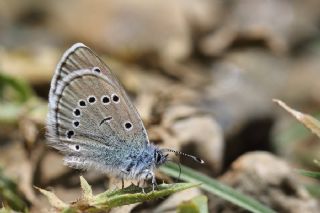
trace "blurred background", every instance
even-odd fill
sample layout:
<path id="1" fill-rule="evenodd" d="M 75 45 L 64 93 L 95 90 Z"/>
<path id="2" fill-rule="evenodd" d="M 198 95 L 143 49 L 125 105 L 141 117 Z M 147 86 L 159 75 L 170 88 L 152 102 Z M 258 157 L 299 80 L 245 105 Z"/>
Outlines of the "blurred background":
<path id="1" fill-rule="evenodd" d="M 113 186 L 106 176 L 90 172 L 76 171 L 63 166 L 62 156 L 45 145 L 45 128 L 49 85 L 57 63 L 65 50 L 77 42 L 82 42 L 98 53 L 111 68 L 125 88 L 140 113 L 149 134 L 150 140 L 160 146 L 174 148 L 203 158 L 207 163 L 202 167 L 186 159 L 181 159 L 182 164 L 192 167 L 233 187 L 251 196 L 279 212 L 319 212 L 320 185 L 319 181 L 296 174 L 295 169 L 320 170 L 313 160 L 319 159 L 320 141 L 287 113 L 272 102 L 273 98 L 281 99 L 296 109 L 316 116 L 320 108 L 320 0 L 314 0 L 166 0 L 157 1 L 139 0 L 115 1 L 83 0 L 55 1 L 23 0 L 0 0 L 0 200 L 2 204 L 18 211 L 28 208 L 31 212 L 45 211 L 50 207 L 47 201 L 33 186 L 51 189 L 64 201 L 76 200 L 80 193 L 79 174 L 84 175 L 97 194 Z M 123 212 L 162 212 L 199 194 L 206 194 L 209 199 L 209 212 L 244 212 L 240 208 L 198 189 L 192 189 L 172 195 L 166 199 L 128 206 Z"/>

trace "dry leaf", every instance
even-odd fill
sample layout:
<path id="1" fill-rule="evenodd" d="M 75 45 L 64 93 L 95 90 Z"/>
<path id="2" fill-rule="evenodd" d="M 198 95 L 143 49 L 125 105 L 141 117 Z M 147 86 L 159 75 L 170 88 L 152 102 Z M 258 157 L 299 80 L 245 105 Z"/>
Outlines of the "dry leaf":
<path id="1" fill-rule="evenodd" d="M 318 120 L 311 116 L 307 114 L 302 113 L 293 109 L 280 100 L 274 99 L 272 100 L 278 104 L 292 115 L 300 122 L 304 125 L 320 138 L 320 123 Z"/>

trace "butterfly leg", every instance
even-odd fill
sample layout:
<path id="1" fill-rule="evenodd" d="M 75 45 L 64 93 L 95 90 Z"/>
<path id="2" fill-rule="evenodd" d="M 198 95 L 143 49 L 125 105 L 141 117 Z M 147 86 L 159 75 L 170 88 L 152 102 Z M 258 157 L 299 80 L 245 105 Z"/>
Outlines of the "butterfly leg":
<path id="1" fill-rule="evenodd" d="M 122 189 L 124 189 L 124 178 L 123 177 L 129 174 L 128 173 L 128 172 L 124 170 L 122 170 L 122 174 L 123 172 L 124 174 L 121 179 L 122 183 Z"/>
<path id="2" fill-rule="evenodd" d="M 141 186 L 143 194 L 146 194 L 144 186 L 145 186 L 145 181 L 143 180 L 142 184 L 142 188 Z"/>
<path id="3" fill-rule="evenodd" d="M 145 188 L 147 188 L 147 181 L 148 180 L 144 179 L 143 178 L 141 186 L 143 194 L 146 194 L 147 192 L 146 193 Z M 140 183 L 140 180 L 139 181 Z"/>
<path id="4" fill-rule="evenodd" d="M 152 191 L 154 192 L 156 187 L 157 191 L 159 189 L 158 186 L 158 185 L 156 181 L 155 175 L 153 175 L 152 178 Z"/>

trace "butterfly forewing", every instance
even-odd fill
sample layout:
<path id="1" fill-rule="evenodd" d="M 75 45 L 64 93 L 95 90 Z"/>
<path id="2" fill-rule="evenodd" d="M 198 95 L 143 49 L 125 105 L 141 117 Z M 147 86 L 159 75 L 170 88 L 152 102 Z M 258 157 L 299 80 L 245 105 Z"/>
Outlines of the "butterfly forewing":
<path id="1" fill-rule="evenodd" d="M 65 52 L 57 66 L 55 74 L 52 80 L 51 89 L 50 93 L 55 93 L 58 83 L 66 76 L 74 71 L 84 69 L 90 69 L 94 67 L 100 68 L 103 73 L 108 76 L 110 80 L 109 84 L 117 84 L 118 87 L 119 84 L 110 71 L 110 70 L 100 58 L 90 49 L 82 43 L 75 44 Z"/>
<path id="2" fill-rule="evenodd" d="M 51 145 L 69 155 L 73 161 L 81 161 L 83 156 L 95 155 L 93 150 L 103 150 L 106 155 L 108 151 L 125 148 L 127 146 L 145 146 L 148 142 L 146 132 L 141 120 L 135 108 L 131 103 L 124 90 L 101 59 L 96 56 L 94 52 L 82 44 L 77 44 L 67 50 L 58 66 L 52 81 L 49 97 L 49 101 L 48 132 Z M 101 156 L 89 156 L 94 161 L 100 160 Z"/>

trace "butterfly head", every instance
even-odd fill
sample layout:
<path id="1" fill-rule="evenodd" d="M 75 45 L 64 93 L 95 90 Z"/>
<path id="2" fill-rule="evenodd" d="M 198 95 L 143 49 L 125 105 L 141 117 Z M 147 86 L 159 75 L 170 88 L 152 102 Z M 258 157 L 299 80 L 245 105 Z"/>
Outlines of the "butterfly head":
<path id="1" fill-rule="evenodd" d="M 195 161 L 202 164 L 205 162 L 201 159 L 192 155 L 187 154 L 176 150 L 166 148 L 164 149 L 155 148 L 154 151 L 153 161 L 156 167 L 158 167 L 163 164 L 170 160 L 168 158 L 169 154 L 167 153 L 170 152 L 177 154 L 175 155 L 180 155 L 191 158 Z"/>
<path id="2" fill-rule="evenodd" d="M 154 162 L 156 166 L 157 167 L 165 163 L 167 160 L 169 154 L 167 154 L 160 149 L 155 149 L 154 154 Z"/>

